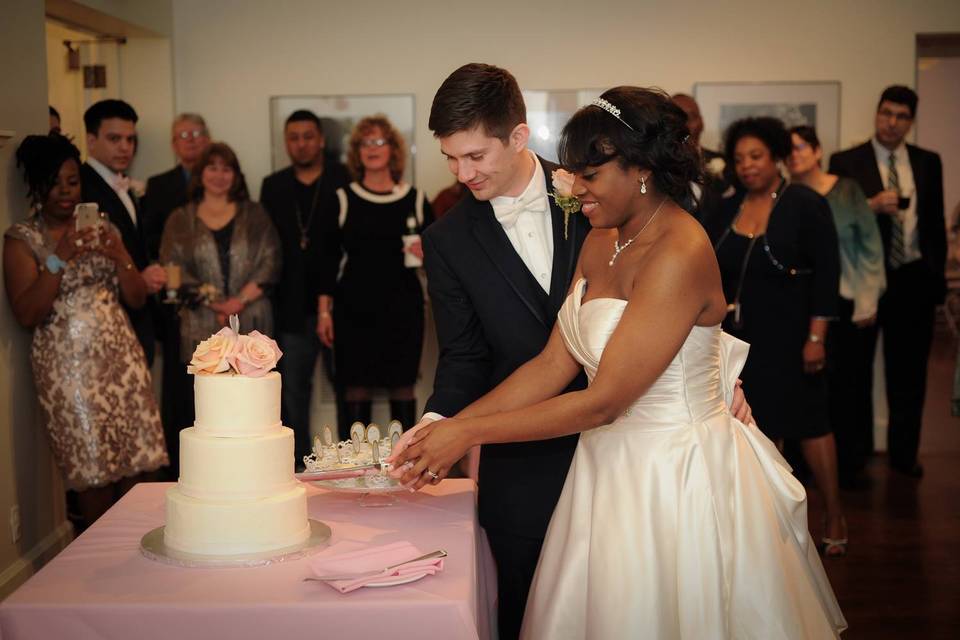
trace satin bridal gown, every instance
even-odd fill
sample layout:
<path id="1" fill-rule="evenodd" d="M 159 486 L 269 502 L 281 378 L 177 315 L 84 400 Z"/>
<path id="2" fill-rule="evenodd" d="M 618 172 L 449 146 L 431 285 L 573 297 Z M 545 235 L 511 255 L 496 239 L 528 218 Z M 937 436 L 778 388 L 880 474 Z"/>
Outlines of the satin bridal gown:
<path id="1" fill-rule="evenodd" d="M 807 527 L 806 493 L 774 445 L 754 426 L 742 425 L 727 410 L 734 382 L 746 358 L 747 344 L 726 335 L 717 327 L 694 327 L 676 357 L 650 389 L 613 423 L 582 433 L 558 504 L 551 521 L 532 586 L 521 635 L 526 639 L 755 639 L 759 640 L 836 638 L 846 625 Z M 558 320 L 566 347 L 585 368 L 589 381 L 595 376 L 604 346 L 617 325 L 627 301 L 605 297 L 582 303 L 587 281 L 580 279 L 562 308 Z"/>

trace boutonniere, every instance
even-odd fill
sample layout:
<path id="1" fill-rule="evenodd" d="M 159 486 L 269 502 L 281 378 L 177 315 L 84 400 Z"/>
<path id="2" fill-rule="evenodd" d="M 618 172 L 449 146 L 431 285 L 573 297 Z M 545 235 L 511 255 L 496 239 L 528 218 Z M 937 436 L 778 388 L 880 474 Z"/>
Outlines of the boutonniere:
<path id="1" fill-rule="evenodd" d="M 579 199 L 572 194 L 572 190 L 575 178 L 571 173 L 563 169 L 557 169 L 552 172 L 552 183 L 554 190 L 551 194 L 555 202 L 561 209 L 564 215 L 564 239 L 568 239 L 568 221 L 570 215 L 579 211 L 581 207 Z"/>
<path id="2" fill-rule="evenodd" d="M 146 192 L 146 184 L 138 179 L 131 178 L 129 182 L 130 186 L 130 190 L 132 190 L 134 194 L 137 198 L 143 198 Z"/>
<path id="3" fill-rule="evenodd" d="M 723 157 L 715 157 L 706 164 L 706 169 L 708 173 L 718 178 L 722 178 L 726 164 Z"/>

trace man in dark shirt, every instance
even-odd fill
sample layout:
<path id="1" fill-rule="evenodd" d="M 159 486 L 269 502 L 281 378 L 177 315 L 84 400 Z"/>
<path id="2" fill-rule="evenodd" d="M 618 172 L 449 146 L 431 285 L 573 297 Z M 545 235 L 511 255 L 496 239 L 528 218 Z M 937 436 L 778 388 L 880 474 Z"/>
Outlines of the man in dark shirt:
<path id="1" fill-rule="evenodd" d="M 695 200 L 681 205 L 702 221 L 709 217 L 720 205 L 720 201 L 724 193 L 730 187 L 723 174 L 725 166 L 724 160 L 721 153 L 701 146 L 700 141 L 704 126 L 703 119 L 698 104 L 692 96 L 682 93 L 672 95 L 672 101 L 686 113 L 690 139 L 690 143 L 699 148 L 704 164 L 704 185 L 696 184 L 691 185 Z"/>
<path id="2" fill-rule="evenodd" d="M 283 377 L 282 394 L 282 421 L 295 431 L 295 458 L 297 465 L 302 464 L 302 457 L 311 452 L 309 410 L 314 368 L 321 346 L 316 332 L 317 320 L 317 273 L 322 258 L 320 233 L 322 216 L 335 215 L 329 204 L 335 201 L 335 190 L 349 182 L 345 167 L 336 160 L 324 158 L 325 139 L 319 118 L 311 111 L 297 110 L 286 119 L 284 130 L 285 146 L 292 165 L 266 177 L 261 185 L 260 200 L 276 226 L 283 247 L 283 266 L 282 277 L 273 294 L 276 337 L 284 356 L 280 361 L 279 368 Z M 327 372 L 331 372 L 329 356 L 323 354 Z"/>
<path id="3" fill-rule="evenodd" d="M 196 114 L 184 113 L 176 117 L 172 125 L 172 147 L 178 163 L 169 171 L 150 177 L 147 182 L 146 192 L 142 202 L 142 217 L 147 249 L 151 260 L 158 260 L 163 228 L 171 212 L 187 203 L 191 170 L 211 142 L 204 118 Z M 161 413 L 170 461 L 168 478 L 175 481 L 179 474 L 179 431 L 193 423 L 193 379 L 186 371 L 180 351 L 179 317 L 175 305 L 159 305 L 160 309 L 156 316 L 157 334 L 162 343 L 163 360 Z"/>

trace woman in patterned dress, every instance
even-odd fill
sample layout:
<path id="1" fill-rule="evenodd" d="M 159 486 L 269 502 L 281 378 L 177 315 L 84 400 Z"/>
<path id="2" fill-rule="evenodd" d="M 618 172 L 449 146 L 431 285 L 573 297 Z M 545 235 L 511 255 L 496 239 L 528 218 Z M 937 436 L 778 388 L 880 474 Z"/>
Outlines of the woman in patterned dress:
<path id="1" fill-rule="evenodd" d="M 16 152 L 35 212 L 25 221 L 12 225 L 5 233 L 3 258 L 6 293 L 18 322 L 32 331 L 31 363 L 40 406 L 40 417 L 50 436 L 53 455 L 64 475 L 66 487 L 77 492 L 77 505 L 84 524 L 89 525 L 138 481 L 152 479 L 152 473 L 168 463 L 162 428 L 144 355 L 119 300 L 135 308 L 145 304 L 146 288 L 115 228 L 107 222 L 77 231 L 72 211 L 80 199 L 79 152 L 65 137 L 55 135 L 27 137 Z"/>

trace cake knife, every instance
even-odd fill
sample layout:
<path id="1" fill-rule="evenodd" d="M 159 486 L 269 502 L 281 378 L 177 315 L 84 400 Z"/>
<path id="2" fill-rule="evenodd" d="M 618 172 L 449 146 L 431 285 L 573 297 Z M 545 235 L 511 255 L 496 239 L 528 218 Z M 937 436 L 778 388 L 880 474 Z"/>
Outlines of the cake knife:
<path id="1" fill-rule="evenodd" d="M 379 463 L 320 471 L 310 471 L 293 474 L 296 479 L 302 481 L 332 480 L 359 477 L 366 475 L 374 475 L 384 470 L 384 464 Z"/>

